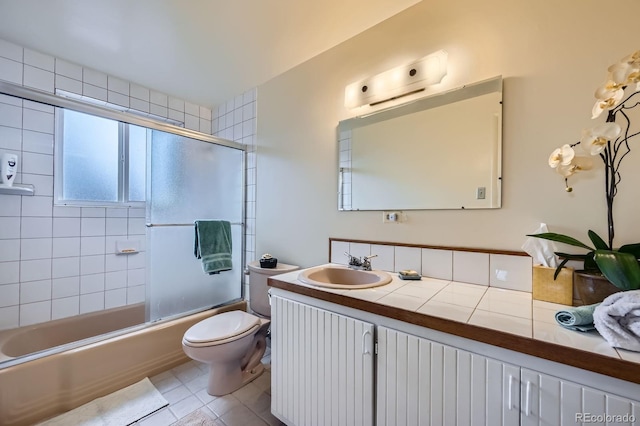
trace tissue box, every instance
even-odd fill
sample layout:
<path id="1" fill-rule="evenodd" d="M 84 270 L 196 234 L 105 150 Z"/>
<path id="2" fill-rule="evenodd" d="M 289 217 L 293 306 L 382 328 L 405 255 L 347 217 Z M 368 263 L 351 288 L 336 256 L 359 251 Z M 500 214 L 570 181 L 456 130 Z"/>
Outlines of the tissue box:
<path id="1" fill-rule="evenodd" d="M 566 305 L 571 306 L 573 301 L 573 268 L 562 268 L 555 281 L 553 278 L 556 268 L 547 267 L 540 265 L 533 265 L 532 293 L 533 300 L 539 300 Z"/>

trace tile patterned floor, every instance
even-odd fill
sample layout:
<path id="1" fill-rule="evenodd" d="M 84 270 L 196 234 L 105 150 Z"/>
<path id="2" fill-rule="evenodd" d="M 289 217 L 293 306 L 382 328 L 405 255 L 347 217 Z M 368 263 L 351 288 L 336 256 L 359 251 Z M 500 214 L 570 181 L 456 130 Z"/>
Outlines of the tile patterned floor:
<path id="1" fill-rule="evenodd" d="M 169 426 L 192 413 L 198 411 L 208 420 L 197 425 L 230 426 L 249 426 L 284 425 L 270 413 L 271 398 L 270 391 L 271 372 L 270 367 L 270 352 L 268 348 L 263 361 L 267 370 L 259 377 L 234 393 L 220 397 L 211 396 L 206 391 L 208 375 L 208 365 L 195 361 L 191 361 L 150 378 L 152 382 L 169 403 L 169 406 L 135 423 L 138 426 Z"/>

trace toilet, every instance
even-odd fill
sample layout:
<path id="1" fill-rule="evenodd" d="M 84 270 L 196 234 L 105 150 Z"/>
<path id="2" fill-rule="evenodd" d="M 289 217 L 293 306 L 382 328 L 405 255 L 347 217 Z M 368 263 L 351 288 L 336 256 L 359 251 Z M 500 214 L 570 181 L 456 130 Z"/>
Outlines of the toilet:
<path id="1" fill-rule="evenodd" d="M 258 377 L 264 370 L 261 360 L 266 350 L 266 337 L 270 322 L 268 319 L 263 319 L 243 311 L 235 310 L 216 315 L 199 322 L 188 329 L 183 336 L 182 344 L 185 354 L 195 360 L 209 364 L 210 371 L 207 392 L 214 396 L 222 396 L 233 392 Z"/>
<path id="2" fill-rule="evenodd" d="M 249 294 L 249 301 L 251 310 L 261 317 L 271 318 L 271 309 L 268 296 L 268 277 L 298 270 L 299 266 L 278 263 L 275 268 L 261 268 L 259 261 L 252 261 L 248 265 L 250 275 Z"/>
<path id="3" fill-rule="evenodd" d="M 233 392 L 258 377 L 265 370 L 261 362 L 267 346 L 266 339 L 270 323 L 270 310 L 267 280 L 269 276 L 297 270 L 298 266 L 279 264 L 274 268 L 261 268 L 258 262 L 251 262 L 249 266 L 250 272 L 250 307 L 257 315 L 237 310 L 218 314 L 197 323 L 188 329 L 183 336 L 182 344 L 185 354 L 195 360 L 209 364 L 210 371 L 207 392 L 214 396 L 222 396 Z"/>

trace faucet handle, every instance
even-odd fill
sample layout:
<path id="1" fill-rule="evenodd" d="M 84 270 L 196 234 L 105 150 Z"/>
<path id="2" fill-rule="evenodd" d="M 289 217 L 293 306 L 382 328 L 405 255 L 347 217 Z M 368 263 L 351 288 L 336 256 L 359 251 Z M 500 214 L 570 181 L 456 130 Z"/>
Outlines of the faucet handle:
<path id="1" fill-rule="evenodd" d="M 378 257 L 378 255 L 376 254 L 372 255 L 363 257 L 365 258 L 363 259 L 368 260 L 375 257 Z"/>

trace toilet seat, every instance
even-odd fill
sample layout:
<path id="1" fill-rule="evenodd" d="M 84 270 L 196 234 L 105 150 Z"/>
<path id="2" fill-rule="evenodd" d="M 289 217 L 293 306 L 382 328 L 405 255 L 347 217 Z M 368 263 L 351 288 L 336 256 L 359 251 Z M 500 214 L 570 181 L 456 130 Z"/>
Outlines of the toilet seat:
<path id="1" fill-rule="evenodd" d="M 215 346 L 239 339 L 247 335 L 255 333 L 261 324 L 260 318 L 242 311 L 229 311 L 203 320 L 189 328 L 184 335 L 183 341 L 186 345 L 194 347 Z"/>

